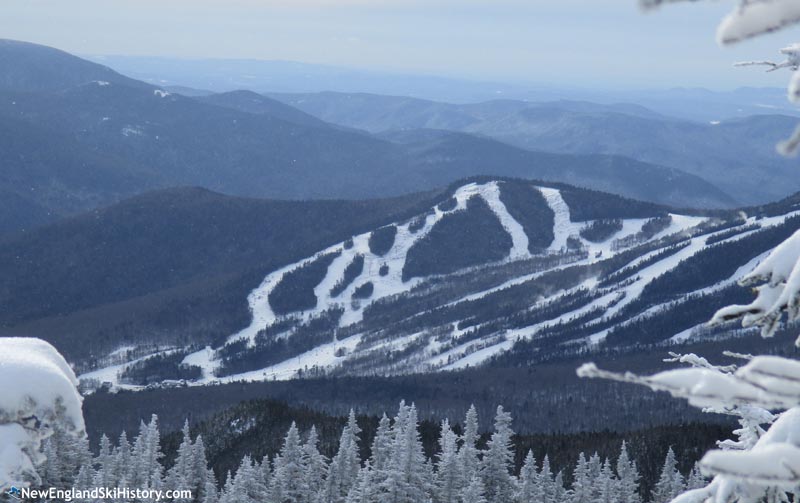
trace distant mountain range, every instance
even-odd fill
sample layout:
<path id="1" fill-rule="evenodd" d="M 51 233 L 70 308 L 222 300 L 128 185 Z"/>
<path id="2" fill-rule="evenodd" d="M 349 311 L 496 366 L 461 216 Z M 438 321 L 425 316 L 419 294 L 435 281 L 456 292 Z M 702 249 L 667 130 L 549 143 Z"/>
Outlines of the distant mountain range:
<path id="1" fill-rule="evenodd" d="M 774 146 L 778 141 L 789 136 L 798 123 L 797 118 L 785 115 L 762 115 L 705 124 L 668 117 L 636 105 L 601 105 L 583 102 L 564 101 L 544 103 L 504 100 L 457 105 L 408 98 L 362 94 L 328 93 L 289 95 L 275 94 L 271 96 L 326 121 L 377 133 L 422 129 L 436 129 L 458 131 L 490 138 L 528 150 L 576 154 L 599 154 L 618 155 L 673 168 L 698 176 L 720 188 L 742 204 L 758 204 L 778 199 L 800 189 L 797 159 L 780 157 Z M 746 193 L 740 190 L 744 183 L 749 187 Z"/>
<path id="2" fill-rule="evenodd" d="M 0 181 L 1 200 L 0 231 L 14 232 L 108 204 L 150 190 L 179 186 L 199 186 L 237 196 L 291 199 L 320 199 L 389 197 L 444 186 L 467 175 L 497 175 L 562 181 L 612 191 L 623 195 L 678 206 L 731 207 L 737 199 L 692 174 L 618 156 L 556 154 L 533 152 L 488 139 L 462 133 L 445 136 L 423 136 L 408 144 L 326 122 L 270 98 L 245 92 L 190 98 L 124 76 L 104 67 L 47 47 L 12 41 L 0 42 L 0 125 L 8 134 L 0 136 L 0 147 L 5 165 Z"/>
<path id="3" fill-rule="evenodd" d="M 768 113 L 800 116 L 800 110 L 787 103 L 785 88 L 742 88 L 731 91 L 715 91 L 699 88 L 624 90 L 617 91 L 590 87 L 592 82 L 586 82 L 585 87 L 481 81 L 423 75 L 374 71 L 290 61 L 219 59 L 184 59 L 160 57 L 104 55 L 86 57 L 91 60 L 109 66 L 122 73 L 158 86 L 173 88 L 181 94 L 201 95 L 245 89 L 261 93 L 314 93 L 328 91 L 347 93 L 366 93 L 396 96 L 409 96 L 421 99 L 455 103 L 474 103 L 499 99 L 521 100 L 530 102 L 587 101 L 605 104 L 634 103 L 666 115 L 702 122 L 738 118 Z"/>

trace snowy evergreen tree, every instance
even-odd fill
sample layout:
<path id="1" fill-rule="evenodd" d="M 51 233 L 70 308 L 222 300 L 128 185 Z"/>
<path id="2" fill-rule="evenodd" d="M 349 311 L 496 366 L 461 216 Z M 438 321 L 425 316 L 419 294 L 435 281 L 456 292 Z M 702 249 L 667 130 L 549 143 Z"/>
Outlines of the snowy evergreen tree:
<path id="1" fill-rule="evenodd" d="M 264 485 L 260 471 L 253 462 L 250 456 L 245 456 L 242 460 L 233 480 L 231 498 L 230 502 L 243 503 L 260 503 L 265 501 L 269 501 L 270 494 L 268 488 Z M 276 499 L 275 501 L 292 501 Z"/>
<path id="2" fill-rule="evenodd" d="M 87 464 L 80 467 L 80 468 L 74 481 L 73 485 L 76 489 L 83 490 L 91 490 L 94 486 L 94 479 L 95 475 L 93 470 L 91 466 Z"/>
<path id="3" fill-rule="evenodd" d="M 513 466 L 514 455 L 511 439 L 513 432 L 511 428 L 511 415 L 503 410 L 503 406 L 498 406 L 494 423 L 494 431 L 488 444 L 487 450 L 484 454 L 481 466 L 481 477 L 484 485 L 486 497 L 489 503 L 502 503 L 512 501 L 516 490 L 514 481 L 510 473 Z"/>
<path id="4" fill-rule="evenodd" d="M 390 503 L 411 503 L 428 500 L 432 491 L 432 482 L 429 478 L 430 474 L 426 464 L 418 429 L 417 408 L 413 405 L 409 407 L 402 403 L 394 422 L 393 429 L 393 444 L 386 479 L 381 486 L 381 500 Z"/>
<path id="5" fill-rule="evenodd" d="M 600 489 L 600 485 L 602 482 L 602 461 L 598 454 L 595 452 L 589 459 L 587 464 L 588 476 L 590 483 L 590 492 L 592 501 L 596 501 L 599 499 Z"/>
<path id="6" fill-rule="evenodd" d="M 480 477 L 474 476 L 464 489 L 461 496 L 462 503 L 488 503 L 485 497 L 485 491 Z"/>
<path id="7" fill-rule="evenodd" d="M 385 470 L 388 465 L 392 446 L 392 435 L 391 422 L 384 412 L 380 420 L 371 449 L 371 466 L 374 471 L 379 473 Z"/>
<path id="8" fill-rule="evenodd" d="M 626 443 L 623 441 L 618 459 L 616 465 L 616 472 L 618 479 L 618 499 L 619 503 L 641 503 L 641 498 L 638 491 L 640 476 L 635 461 L 630 459 Z"/>
<path id="9" fill-rule="evenodd" d="M 200 487 L 200 482 L 195 471 L 195 457 L 196 453 L 191 439 L 188 421 L 185 421 L 182 431 L 183 436 L 182 441 L 178 449 L 177 457 L 173 466 L 167 474 L 166 485 L 167 489 L 184 490 L 192 490 L 195 495 Z"/>
<path id="10" fill-rule="evenodd" d="M 595 501 L 598 503 L 620 503 L 619 481 L 616 477 L 611 467 L 611 464 L 607 458 L 603 464 L 598 480 L 594 485 L 597 491 L 597 495 Z"/>
<path id="11" fill-rule="evenodd" d="M 435 494 L 439 503 L 458 503 L 460 493 L 464 486 L 464 482 L 458 461 L 457 450 L 457 436 L 452 430 L 448 421 L 444 420 L 441 424 L 441 433 L 439 441 L 440 450 L 438 468 L 436 475 L 436 485 Z"/>
<path id="12" fill-rule="evenodd" d="M 553 486 L 553 494 L 552 499 L 547 499 L 546 501 L 554 503 L 569 502 L 569 493 L 565 487 L 564 480 L 563 472 L 559 472 L 555 477 Z"/>
<path id="13" fill-rule="evenodd" d="M 346 503 L 376 503 L 381 501 L 379 494 L 379 485 L 375 479 L 377 472 L 372 468 L 369 459 L 360 471 L 355 484 L 348 495 Z"/>
<path id="14" fill-rule="evenodd" d="M 289 503 L 299 503 L 305 501 L 308 493 L 305 486 L 307 473 L 303 461 L 303 451 L 298 430 L 294 421 L 285 437 L 280 453 L 274 460 L 274 471 L 269 492 L 270 498 L 274 501 Z"/>
<path id="15" fill-rule="evenodd" d="M 99 487 L 113 487 L 116 481 L 114 473 L 115 467 L 113 447 L 107 436 L 103 434 L 100 440 L 98 454 L 95 459 L 96 471 L 94 486 Z"/>
<path id="16" fill-rule="evenodd" d="M 707 482 L 706 478 L 702 475 L 699 463 L 695 463 L 686 481 L 686 486 L 688 490 L 700 489 L 706 486 Z"/>
<path id="17" fill-rule="evenodd" d="M 477 411 L 472 404 L 466 414 L 464 426 L 464 431 L 461 440 L 461 444 L 458 455 L 461 468 L 461 473 L 465 480 L 470 481 L 479 473 L 480 460 L 477 445 L 479 435 L 478 432 L 479 427 Z"/>
<path id="18" fill-rule="evenodd" d="M 537 470 L 536 461 L 532 451 L 530 449 L 527 454 L 520 472 L 516 501 L 519 503 L 532 503 L 534 502 L 541 503 L 545 501 L 544 485 Z"/>
<path id="19" fill-rule="evenodd" d="M 592 484 L 588 462 L 583 453 L 581 453 L 578 458 L 574 471 L 572 489 L 570 493 L 570 503 L 593 503 Z"/>
<path id="20" fill-rule="evenodd" d="M 332 460 L 329 469 L 329 475 L 326 485 L 326 492 L 328 500 L 332 503 L 339 503 L 344 501 L 356 481 L 361 467 L 358 443 L 361 430 L 357 423 L 354 411 L 351 410 L 345 427 L 340 438 L 339 450 Z"/>
<path id="21" fill-rule="evenodd" d="M 545 455 L 542 463 L 542 467 L 539 473 L 539 481 L 541 486 L 542 500 L 545 503 L 558 503 L 566 500 L 564 498 L 561 494 L 564 490 L 563 481 L 557 481 L 552 472 L 548 455 Z"/>
<path id="22" fill-rule="evenodd" d="M 674 452 L 670 446 L 667 453 L 659 480 L 656 484 L 653 492 L 652 503 L 668 503 L 685 491 L 686 487 L 682 475 L 677 468 L 677 461 Z"/>
<path id="23" fill-rule="evenodd" d="M 319 440 L 316 428 L 313 425 L 308 434 L 306 441 L 303 445 L 302 450 L 302 465 L 304 470 L 303 477 L 302 501 L 313 502 L 319 499 L 324 490 L 328 469 L 328 463 L 326 457 L 319 452 L 318 447 Z"/>
<path id="24" fill-rule="evenodd" d="M 219 503 L 219 495 L 217 485 L 217 481 L 213 471 L 210 469 L 206 469 L 206 475 L 203 477 L 204 481 L 204 485 L 202 497 L 199 501 L 202 503 Z"/>
<path id="25" fill-rule="evenodd" d="M 161 489 L 163 482 L 163 468 L 159 461 L 163 458 L 160 443 L 160 435 L 157 416 L 153 415 L 149 424 L 140 423 L 140 432 L 134 443 L 131 459 L 131 469 L 128 474 L 131 487 L 146 489 Z"/>

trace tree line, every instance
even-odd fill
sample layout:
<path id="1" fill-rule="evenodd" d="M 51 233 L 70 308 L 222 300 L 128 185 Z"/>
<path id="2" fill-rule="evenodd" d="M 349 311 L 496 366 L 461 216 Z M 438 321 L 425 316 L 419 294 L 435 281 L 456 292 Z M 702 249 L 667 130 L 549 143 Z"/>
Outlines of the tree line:
<path id="1" fill-rule="evenodd" d="M 580 454 L 572 471 L 553 471 L 548 455 L 537 461 L 531 449 L 517 473 L 515 469 L 511 414 L 498 406 L 488 442 L 480 442 L 478 415 L 474 406 L 467 411 L 463 428 L 452 428 L 448 420 L 441 421 L 437 449 L 433 456 L 425 456 L 417 408 L 402 402 L 393 420 L 383 414 L 372 440 L 369 457 L 362 459 L 360 428 L 352 411 L 341 432 L 337 452 L 329 458 L 319 451 L 320 437 L 315 426 L 303 433 L 293 422 L 285 436 L 279 453 L 254 460 L 249 454 L 242 457 L 237 469 L 218 477 L 210 467 L 202 434 L 192 438 L 188 423 L 184 425 L 181 441 L 174 456 L 165 456 L 157 416 L 153 415 L 149 423 L 141 422 L 138 435 L 130 442 L 124 431 L 115 446 L 104 434 L 96 454 L 92 454 L 87 440 L 57 432 L 42 445 L 47 460 L 39 469 L 43 487 L 90 489 L 97 487 L 125 487 L 133 489 L 190 489 L 194 497 L 181 503 L 414 503 L 419 502 L 442 503 L 666 503 L 686 489 L 701 487 L 706 483 L 696 467 L 687 474 L 680 473 L 675 453 L 669 448 L 659 479 L 651 492 L 642 489 L 640 472 L 624 441 L 615 459 Z M 244 430 L 250 427 L 245 419 L 232 419 L 230 428 Z"/>

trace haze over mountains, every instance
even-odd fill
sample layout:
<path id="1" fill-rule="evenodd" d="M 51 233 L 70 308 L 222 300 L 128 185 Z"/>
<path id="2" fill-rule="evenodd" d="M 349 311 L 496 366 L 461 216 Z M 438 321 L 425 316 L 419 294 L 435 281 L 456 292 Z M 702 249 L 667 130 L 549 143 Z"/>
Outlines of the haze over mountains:
<path id="1" fill-rule="evenodd" d="M 28 132 L 0 137 L 7 168 L 0 184 L 5 209 L 0 227 L 11 232 L 102 205 L 148 190 L 176 186 L 200 186 L 232 195 L 296 199 L 315 198 L 362 198 L 391 196 L 440 187 L 466 176 L 486 174 L 565 181 L 675 206 L 731 207 L 739 201 L 712 184 L 684 171 L 605 154 L 558 154 L 530 151 L 469 134 L 422 136 L 411 143 L 395 141 L 321 121 L 266 97 L 238 93 L 196 99 L 165 91 L 54 49 L 5 40 L 0 45 L 4 65 L 0 69 L 0 119 L 7 130 Z M 46 83 L 29 87 L 31 81 Z"/>
<path id="2" fill-rule="evenodd" d="M 635 103 L 666 115 L 704 122 L 771 113 L 799 116 L 800 112 L 786 102 L 786 91 L 781 88 L 742 88 L 731 91 L 712 91 L 700 88 L 685 88 L 642 90 L 617 90 L 592 88 L 589 83 L 570 87 L 523 83 L 481 82 L 453 78 L 374 71 L 288 61 L 217 59 L 182 59 L 162 57 L 104 55 L 88 55 L 88 59 L 109 66 L 122 73 L 155 85 L 173 87 L 180 92 L 200 95 L 244 89 L 264 93 L 314 93 L 326 91 L 345 93 L 367 93 L 394 96 L 409 96 L 421 99 L 464 104 L 503 99 L 543 102 L 566 100 L 595 102 L 604 104 Z"/>

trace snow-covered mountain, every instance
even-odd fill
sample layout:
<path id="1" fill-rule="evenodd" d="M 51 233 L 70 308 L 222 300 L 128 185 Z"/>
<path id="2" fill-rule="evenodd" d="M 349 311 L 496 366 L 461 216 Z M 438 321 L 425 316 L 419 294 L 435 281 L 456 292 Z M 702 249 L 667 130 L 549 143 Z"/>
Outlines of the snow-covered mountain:
<path id="1" fill-rule="evenodd" d="M 180 367 L 197 383 L 284 379 L 326 374 L 384 375 L 451 370 L 495 362 L 536 361 L 593 350 L 617 349 L 736 335 L 732 327 L 710 330 L 703 326 L 716 306 L 746 298 L 747 294 L 734 283 L 770 250 L 800 226 L 800 205 L 796 199 L 739 212 L 683 212 L 573 187 L 507 180 L 481 179 L 455 187 L 425 213 L 357 235 L 268 274 L 246 300 L 253 316 L 250 325 L 228 336 L 220 347 L 196 349 L 173 347 L 146 356 L 126 348 L 99 362 L 100 368 L 82 377 L 133 386 L 153 381 L 166 364 Z"/>

